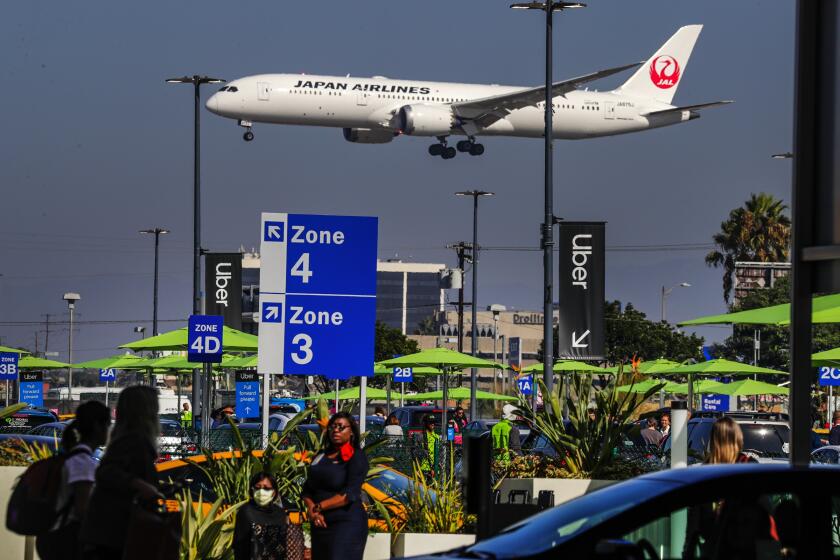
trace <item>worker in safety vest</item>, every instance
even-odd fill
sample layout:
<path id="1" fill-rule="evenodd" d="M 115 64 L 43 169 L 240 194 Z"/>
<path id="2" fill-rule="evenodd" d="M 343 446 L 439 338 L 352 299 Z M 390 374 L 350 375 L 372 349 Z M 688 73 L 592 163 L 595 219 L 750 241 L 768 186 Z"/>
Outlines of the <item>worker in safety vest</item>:
<path id="1" fill-rule="evenodd" d="M 491 434 L 495 459 L 503 463 L 507 463 L 510 461 L 512 454 L 521 455 L 521 447 L 519 429 L 513 424 L 517 417 L 515 413 L 516 407 L 510 404 L 505 404 L 502 410 L 502 419 L 491 429 Z"/>
<path id="2" fill-rule="evenodd" d="M 425 453 L 423 458 L 420 463 L 420 467 L 427 479 L 433 479 L 435 475 L 437 464 L 438 452 L 441 436 L 435 431 L 436 425 L 436 418 L 432 415 L 428 415 L 424 421 L 424 436 L 423 441 L 425 448 Z"/>
<path id="3" fill-rule="evenodd" d="M 189 403 L 185 402 L 182 404 L 183 409 L 180 415 L 180 421 L 182 428 L 188 429 L 193 427 L 193 414 L 190 408 Z"/>

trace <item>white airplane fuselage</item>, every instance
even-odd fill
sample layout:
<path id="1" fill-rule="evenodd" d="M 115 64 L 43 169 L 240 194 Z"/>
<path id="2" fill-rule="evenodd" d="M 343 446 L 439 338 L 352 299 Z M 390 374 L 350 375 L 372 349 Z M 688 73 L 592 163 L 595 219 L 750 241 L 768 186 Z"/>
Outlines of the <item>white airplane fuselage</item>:
<path id="1" fill-rule="evenodd" d="M 529 89 L 524 87 L 388 79 L 286 74 L 262 74 L 231 81 L 208 100 L 206 106 L 212 113 L 245 122 L 316 126 L 401 133 L 396 117 L 402 107 L 408 106 L 437 107 L 442 111 L 448 110 L 453 103 L 477 100 Z M 618 90 L 603 92 L 584 90 L 574 90 L 553 99 L 553 133 L 557 139 L 581 139 L 629 133 L 676 124 L 693 118 L 690 110 L 657 115 L 645 115 L 652 112 L 672 108 L 669 104 L 630 95 Z M 476 131 L 477 136 L 542 137 L 544 132 L 544 102 L 514 110 L 501 119 Z M 456 116 L 444 135 L 466 135 Z M 441 136 L 439 129 L 433 133 L 411 132 L 415 136 Z"/>

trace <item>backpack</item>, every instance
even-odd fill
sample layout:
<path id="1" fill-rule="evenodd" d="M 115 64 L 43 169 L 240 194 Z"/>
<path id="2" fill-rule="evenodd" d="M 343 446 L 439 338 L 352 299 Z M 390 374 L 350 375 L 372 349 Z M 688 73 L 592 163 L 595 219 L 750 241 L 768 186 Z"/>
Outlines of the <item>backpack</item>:
<path id="1" fill-rule="evenodd" d="M 21 535 L 32 536 L 46 533 L 53 527 L 60 516 L 68 514 L 72 501 L 62 511 L 58 511 L 58 502 L 62 481 L 62 472 L 64 464 L 69 457 L 81 453 L 86 453 L 85 449 L 76 448 L 68 453 L 64 453 L 40 460 L 29 466 L 20 477 L 8 503 L 6 515 L 6 526 L 8 530 Z"/>

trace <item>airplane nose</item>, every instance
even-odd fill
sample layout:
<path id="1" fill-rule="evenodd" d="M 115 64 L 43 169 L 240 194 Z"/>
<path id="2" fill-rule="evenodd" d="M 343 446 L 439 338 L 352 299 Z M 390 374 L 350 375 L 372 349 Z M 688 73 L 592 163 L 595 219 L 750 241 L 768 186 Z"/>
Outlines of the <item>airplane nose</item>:
<path id="1" fill-rule="evenodd" d="M 216 93 L 211 96 L 207 101 L 205 107 L 210 111 L 216 114 L 219 114 L 219 103 L 218 94 Z"/>

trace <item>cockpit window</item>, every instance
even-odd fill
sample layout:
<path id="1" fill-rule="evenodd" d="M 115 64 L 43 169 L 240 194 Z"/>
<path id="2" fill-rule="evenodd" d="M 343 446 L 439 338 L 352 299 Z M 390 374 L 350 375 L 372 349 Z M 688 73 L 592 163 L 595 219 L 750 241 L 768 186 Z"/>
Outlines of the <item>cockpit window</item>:
<path id="1" fill-rule="evenodd" d="M 227 89 L 227 91 L 232 92 L 238 92 L 238 88 L 235 86 L 229 86 Z"/>
<path id="2" fill-rule="evenodd" d="M 218 90 L 219 92 L 223 92 L 228 90 L 228 87 L 226 86 L 224 87 L 223 87 Z"/>

